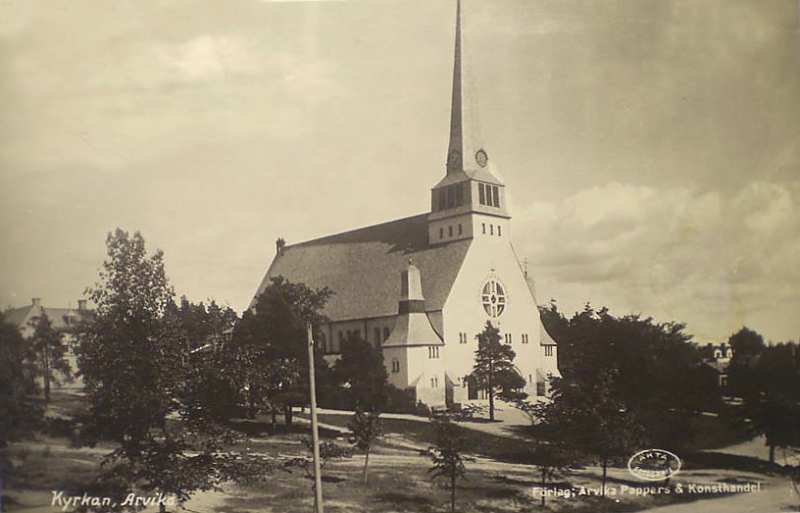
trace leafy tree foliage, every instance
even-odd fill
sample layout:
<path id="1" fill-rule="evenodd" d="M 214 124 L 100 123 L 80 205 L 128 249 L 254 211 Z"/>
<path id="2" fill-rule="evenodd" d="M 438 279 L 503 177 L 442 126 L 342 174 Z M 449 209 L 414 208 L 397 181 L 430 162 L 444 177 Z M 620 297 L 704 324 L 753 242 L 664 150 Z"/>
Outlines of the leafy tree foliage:
<path id="1" fill-rule="evenodd" d="M 508 401 L 523 400 L 527 395 L 520 391 L 526 384 L 525 380 L 519 373 L 513 363 L 516 354 L 509 345 L 501 343 L 500 331 L 489 321 L 487 321 L 484 331 L 478 334 L 478 348 L 475 353 L 475 361 L 472 376 L 476 381 L 478 388 L 483 390 L 487 393 L 489 400 L 489 412 L 490 420 L 495 420 L 495 396 Z"/>
<path id="2" fill-rule="evenodd" d="M 167 304 L 166 315 L 178 324 L 188 354 L 185 396 L 185 407 L 188 415 L 199 416 L 207 416 L 221 421 L 237 415 L 237 406 L 241 401 L 241 392 L 238 378 L 240 371 L 230 347 L 230 335 L 238 318 L 234 311 L 228 307 L 221 307 L 212 299 L 207 306 L 202 302 L 194 304 L 184 297 L 179 307 L 173 303 Z"/>
<path id="3" fill-rule="evenodd" d="M 630 456 L 645 442 L 646 433 L 643 423 L 616 394 L 614 389 L 617 378 L 617 372 L 613 370 L 606 370 L 596 374 L 592 386 L 568 383 L 558 379 L 553 380 L 552 402 L 544 403 L 541 414 L 545 431 L 557 434 L 574 450 L 580 453 L 595 456 L 602 467 L 602 491 L 600 495 L 605 496 L 607 473 L 608 466 Z"/>
<path id="4" fill-rule="evenodd" d="M 30 344 L 24 339 L 15 325 L 7 321 L 4 314 L 0 311 L 0 457 L 6 453 L 2 450 L 10 443 L 28 437 L 41 420 L 43 412 L 34 397 L 37 392 L 35 377 L 37 372 Z M 3 459 L 0 464 L 5 471 L 9 468 L 9 463 Z"/>
<path id="5" fill-rule="evenodd" d="M 624 412 L 628 423 L 636 423 L 646 435 L 646 441 L 654 446 L 674 450 L 689 442 L 696 433 L 694 420 L 701 412 L 719 409 L 721 400 L 716 371 L 703 363 L 702 354 L 684 331 L 685 326 L 677 323 L 656 323 L 650 318 L 633 315 L 614 317 L 604 308 L 595 311 L 590 305 L 569 319 L 563 318 L 554 303 L 542 312 L 542 317 L 549 330 L 559 341 L 559 366 L 564 379 L 553 381 L 553 388 L 562 396 L 589 392 L 594 388 L 602 385 L 595 393 L 601 394 L 610 415 L 615 416 L 617 412 Z M 609 428 L 616 421 L 609 418 Z"/>
<path id="6" fill-rule="evenodd" d="M 736 393 L 742 400 L 741 406 L 734 410 L 734 417 L 741 428 L 751 436 L 763 435 L 770 450 L 770 462 L 775 463 L 775 448 L 800 447 L 800 351 L 795 343 L 785 343 L 768 346 L 764 345 L 761 336 L 749 329 L 744 328 L 730 338 L 731 345 L 737 347 L 729 369 L 731 382 L 735 383 Z"/>
<path id="7" fill-rule="evenodd" d="M 753 330 L 745 327 L 730 336 L 728 342 L 733 353 L 728 369 L 728 385 L 729 393 L 737 398 L 747 394 L 756 378 L 753 374 L 755 370 L 757 361 L 765 350 L 766 346 L 762 336 Z"/>
<path id="8" fill-rule="evenodd" d="M 351 337 L 342 344 L 341 357 L 336 363 L 333 369 L 333 377 L 338 387 L 338 395 L 340 399 L 340 404 L 347 409 L 360 410 L 371 412 L 382 412 L 387 404 L 388 394 L 388 374 L 384 365 L 382 353 L 372 345 L 358 337 Z"/>
<path id="9" fill-rule="evenodd" d="M 295 284 L 279 276 L 272 278 L 272 283 L 259 295 L 253 308 L 245 312 L 234 330 L 232 347 L 240 373 L 242 389 L 247 391 L 247 401 L 252 414 L 259 408 L 268 408 L 273 412 L 283 410 L 288 426 L 292 424 L 291 407 L 308 405 L 308 397 L 307 332 L 306 323 L 311 322 L 313 327 L 319 325 L 324 319 L 320 312 L 332 293 L 328 288 L 313 290 L 303 284 Z M 321 403 L 330 385 L 330 372 L 321 352 L 315 352 L 315 363 L 318 393 Z"/>
<path id="10" fill-rule="evenodd" d="M 51 392 L 51 381 L 60 382 L 58 378 L 71 379 L 71 369 L 66 357 L 67 347 L 61 335 L 53 328 L 50 320 L 44 312 L 41 316 L 32 317 L 30 324 L 35 328 L 30 341 L 42 378 L 45 401 L 49 403 Z"/>
<path id="11" fill-rule="evenodd" d="M 370 452 L 373 445 L 380 435 L 381 431 L 380 412 L 365 412 L 362 408 L 357 408 L 349 427 L 352 433 L 352 437 L 351 441 L 357 448 L 365 453 L 365 460 L 363 474 L 363 480 L 366 485 L 368 478 L 368 468 Z"/>
<path id="12" fill-rule="evenodd" d="M 450 416 L 445 415 L 432 419 L 432 427 L 434 435 L 434 444 L 421 453 L 431 459 L 433 465 L 428 471 L 436 478 L 444 478 L 451 492 L 451 511 L 455 511 L 457 481 L 465 476 L 467 463 L 475 460 L 465 455 L 468 448 L 463 432 Z"/>
<path id="13" fill-rule="evenodd" d="M 100 281 L 87 292 L 97 308 L 94 321 L 80 327 L 78 361 L 84 380 L 89 412 L 85 420 L 85 434 L 91 442 L 105 439 L 116 442 L 117 448 L 106 456 L 106 469 L 99 484 L 114 488 L 114 493 L 123 494 L 128 486 L 146 493 L 159 493 L 175 496 L 179 502 L 186 501 L 194 491 L 209 489 L 226 480 L 254 474 L 264 470 L 258 459 L 222 450 L 237 439 L 235 435 L 187 407 L 186 381 L 191 365 L 184 332 L 176 316 L 170 310 L 173 294 L 164 269 L 162 251 L 148 257 L 143 236 L 116 229 L 106 240 L 108 256 L 100 272 Z"/>
<path id="14" fill-rule="evenodd" d="M 540 474 L 540 485 L 543 492 L 541 496 L 541 506 L 545 508 L 547 495 L 544 491 L 548 482 L 552 480 L 558 472 L 569 472 L 575 461 L 579 460 L 579 455 L 564 436 L 562 423 L 563 419 L 558 411 L 553 407 L 553 403 L 541 401 L 537 402 L 521 401 L 517 403 L 517 407 L 528 415 L 535 427 L 535 432 L 530 442 L 531 455 Z"/>

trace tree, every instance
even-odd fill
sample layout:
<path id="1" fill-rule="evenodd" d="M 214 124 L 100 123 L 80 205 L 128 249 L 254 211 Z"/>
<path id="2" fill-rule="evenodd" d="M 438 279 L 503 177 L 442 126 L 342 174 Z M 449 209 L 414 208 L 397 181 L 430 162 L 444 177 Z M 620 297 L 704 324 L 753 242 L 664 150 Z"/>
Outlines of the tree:
<path id="1" fill-rule="evenodd" d="M 746 359 L 740 356 L 736 370 L 741 404 L 734 412 L 734 417 L 740 427 L 751 436 L 763 435 L 769 450 L 769 461 L 774 464 L 776 448 L 800 447 L 800 352 L 793 342 L 762 347 L 757 351 L 753 351 Z"/>
<path id="2" fill-rule="evenodd" d="M 333 378 L 339 388 L 339 396 L 345 398 L 343 406 L 348 409 L 360 409 L 370 412 L 382 412 L 386 405 L 388 396 L 388 374 L 384 365 L 382 353 L 371 344 L 356 336 L 345 340 L 341 349 L 341 357 L 336 363 L 333 369 Z"/>
<path id="3" fill-rule="evenodd" d="M 363 474 L 363 480 L 366 485 L 368 478 L 368 468 L 370 452 L 373 445 L 381 433 L 380 413 L 376 412 L 366 412 L 360 408 L 356 408 L 354 415 L 349 427 L 353 435 L 351 441 L 357 448 L 365 453 L 365 460 Z"/>
<path id="4" fill-rule="evenodd" d="M 570 447 L 568 441 L 563 436 L 562 418 L 558 416 L 558 411 L 554 409 L 552 401 L 540 401 L 536 402 L 524 401 L 518 401 L 516 407 L 527 414 L 531 420 L 533 432 L 530 442 L 530 449 L 531 457 L 540 474 L 541 496 L 541 507 L 546 506 L 546 495 L 545 491 L 547 483 L 552 480 L 557 473 L 569 471 L 579 456 L 575 450 Z"/>
<path id="5" fill-rule="evenodd" d="M 560 380 L 556 378 L 552 380 L 552 400 L 543 414 L 552 430 L 559 433 L 571 448 L 583 454 L 594 455 L 602 467 L 602 491 L 600 495 L 605 496 L 608 466 L 618 460 L 622 460 L 631 455 L 645 440 L 646 431 L 634 412 L 627 408 L 624 402 L 614 395 L 614 386 L 616 377 L 614 370 L 598 373 L 592 386 L 580 385 Z"/>
<path id="6" fill-rule="evenodd" d="M 766 347 L 762 336 L 753 330 L 744 327 L 730 336 L 728 342 L 733 353 L 728 369 L 728 387 L 732 396 L 741 397 L 749 392 L 756 378 L 754 374 L 757 360 L 764 351 Z"/>
<path id="7" fill-rule="evenodd" d="M 704 363 L 702 353 L 684 330 L 685 325 L 677 323 L 655 323 L 652 319 L 634 315 L 615 317 L 605 308 L 595 310 L 589 305 L 569 319 L 565 319 L 552 304 L 542 318 L 550 330 L 559 334 L 559 366 L 563 376 L 562 385 L 583 388 L 592 388 L 596 382 L 606 381 L 609 388 L 609 397 L 617 401 L 621 408 L 630 413 L 643 428 L 650 445 L 670 450 L 678 450 L 691 441 L 697 430 L 701 413 L 721 409 L 721 398 L 717 371 Z"/>
<path id="8" fill-rule="evenodd" d="M 52 326 L 51 322 L 45 312 L 41 316 L 32 317 L 30 324 L 35 328 L 30 342 L 41 372 L 45 402 L 49 403 L 51 394 L 51 381 L 59 381 L 56 373 L 68 380 L 71 379 L 69 363 L 66 358 L 67 347 L 61 336 Z"/>
<path id="9" fill-rule="evenodd" d="M 207 306 L 202 302 L 196 304 L 183 297 L 180 306 L 170 303 L 166 309 L 166 315 L 172 318 L 178 324 L 188 352 L 186 384 L 186 403 L 187 413 L 194 415 L 207 415 L 219 421 L 229 419 L 238 414 L 237 406 L 241 401 L 241 392 L 238 377 L 241 371 L 231 350 L 229 336 L 238 318 L 233 310 L 227 307 L 221 307 L 212 299 Z"/>
<path id="10" fill-rule="evenodd" d="M 78 363 L 84 380 L 89 413 L 84 420 L 86 436 L 90 442 L 109 439 L 118 445 L 105 459 L 107 471 L 101 476 L 101 483 L 121 483 L 145 492 L 172 496 L 182 504 L 194 491 L 209 489 L 227 480 L 257 474 L 266 468 L 258 458 L 224 451 L 225 446 L 236 441 L 236 435 L 187 407 L 185 384 L 189 365 L 189 353 L 179 321 L 167 311 L 173 296 L 164 268 L 162 251 L 148 257 L 144 239 L 138 232 L 132 235 L 118 228 L 106 241 L 108 256 L 101 269 L 99 282 L 87 291 L 97 307 L 94 322 L 83 325 L 79 330 Z M 166 511 L 165 502 L 160 502 L 160 511 Z M 126 493 L 124 489 L 116 489 L 115 493 Z"/>
<path id="11" fill-rule="evenodd" d="M 7 471 L 9 463 L 5 458 L 5 448 L 9 443 L 26 438 L 41 421 L 43 412 L 34 399 L 37 389 L 35 381 L 36 369 L 30 345 L 26 342 L 15 325 L 7 321 L 4 314 L 0 311 L 0 459 L 0 467 Z"/>
<path id="12" fill-rule="evenodd" d="M 233 332 L 233 350 L 241 368 L 242 388 L 247 390 L 248 402 L 252 414 L 259 407 L 269 407 L 273 413 L 279 409 L 283 410 L 287 426 L 292 424 L 292 406 L 308 405 L 308 367 L 306 322 L 318 327 L 325 319 L 320 312 L 332 293 L 329 289 L 312 290 L 304 284 L 295 284 L 279 276 L 272 278 L 271 282 L 259 296 L 253 308 L 245 312 Z M 320 352 L 315 352 L 315 365 L 318 391 L 322 402 L 330 381 L 327 363 Z"/>
<path id="13" fill-rule="evenodd" d="M 478 334 L 478 348 L 475 353 L 475 363 L 473 368 L 472 377 L 476 380 L 478 387 L 486 392 L 489 399 L 489 412 L 490 420 L 495 420 L 495 396 L 511 401 L 524 399 L 527 395 L 519 390 L 524 387 L 526 383 L 513 364 L 515 353 L 509 345 L 502 344 L 499 330 L 487 321 L 484 331 Z"/>
<path id="14" fill-rule="evenodd" d="M 436 478 L 444 478 L 451 492 L 451 511 L 455 511 L 456 492 L 458 479 L 463 478 L 466 473 L 465 463 L 475 460 L 464 454 L 467 449 L 467 445 L 461 428 L 447 415 L 443 415 L 432 420 L 432 426 L 434 437 L 434 444 L 421 453 L 430 458 L 433 465 L 429 472 Z"/>

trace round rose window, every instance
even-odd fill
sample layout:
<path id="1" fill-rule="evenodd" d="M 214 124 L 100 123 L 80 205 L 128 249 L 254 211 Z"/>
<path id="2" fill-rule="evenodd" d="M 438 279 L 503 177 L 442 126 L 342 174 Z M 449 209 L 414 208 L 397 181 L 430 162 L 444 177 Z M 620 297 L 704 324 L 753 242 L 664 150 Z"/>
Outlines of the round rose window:
<path id="1" fill-rule="evenodd" d="M 495 318 L 499 317 L 505 309 L 506 305 L 506 294 L 502 285 L 494 279 L 491 279 L 484 285 L 481 298 L 483 306 L 486 312 L 490 317 Z"/>

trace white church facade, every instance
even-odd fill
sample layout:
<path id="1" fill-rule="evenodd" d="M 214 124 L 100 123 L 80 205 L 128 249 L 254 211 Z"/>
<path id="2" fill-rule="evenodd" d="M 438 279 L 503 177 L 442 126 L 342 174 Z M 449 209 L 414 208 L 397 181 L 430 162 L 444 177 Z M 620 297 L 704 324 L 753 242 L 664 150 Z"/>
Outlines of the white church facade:
<path id="1" fill-rule="evenodd" d="M 525 389 L 531 399 L 545 396 L 547 375 L 558 375 L 557 346 L 542 324 L 529 277 L 517 257 L 511 241 L 511 218 L 507 210 L 505 184 L 493 173 L 488 150 L 481 141 L 462 76 L 461 5 L 457 9 L 451 120 L 445 175 L 431 190 L 431 212 L 292 245 L 278 241 L 277 253 L 257 291 L 256 296 L 277 276 L 315 288 L 329 287 L 334 293 L 322 313 L 330 320 L 318 328 L 318 346 L 329 355 L 336 355 L 349 336 L 361 337 L 381 349 L 391 384 L 413 389 L 418 400 L 433 407 L 479 400 L 482 396 L 468 377 L 472 371 L 478 335 L 490 320 L 517 354 L 514 363 L 527 383 Z"/>

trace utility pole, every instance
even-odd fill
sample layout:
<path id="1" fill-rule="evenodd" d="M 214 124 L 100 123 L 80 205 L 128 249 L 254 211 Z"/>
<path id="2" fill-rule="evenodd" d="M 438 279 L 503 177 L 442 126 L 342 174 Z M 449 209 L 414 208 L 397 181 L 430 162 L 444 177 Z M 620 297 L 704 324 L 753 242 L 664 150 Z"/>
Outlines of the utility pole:
<path id="1" fill-rule="evenodd" d="M 307 333 L 309 364 L 310 400 L 314 466 L 315 488 L 315 513 L 324 513 L 322 492 L 321 471 L 320 465 L 319 442 L 316 399 L 315 382 L 314 351 L 314 343 L 311 323 L 307 321 Z"/>

